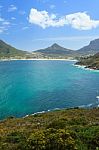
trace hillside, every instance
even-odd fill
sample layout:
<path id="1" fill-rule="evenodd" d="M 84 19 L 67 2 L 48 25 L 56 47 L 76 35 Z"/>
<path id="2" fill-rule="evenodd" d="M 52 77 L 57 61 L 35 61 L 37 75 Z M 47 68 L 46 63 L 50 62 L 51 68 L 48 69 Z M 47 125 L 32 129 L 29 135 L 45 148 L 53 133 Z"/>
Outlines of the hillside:
<path id="1" fill-rule="evenodd" d="M 99 39 L 96 39 L 92 41 L 88 44 L 90 45 L 85 46 L 82 48 L 78 50 L 77 51 L 78 54 L 85 55 L 91 55 L 95 54 L 99 52 Z"/>
<path id="2" fill-rule="evenodd" d="M 76 53 L 77 52 L 63 47 L 55 43 L 54 44 L 47 48 L 43 49 L 42 49 L 35 51 L 35 53 L 39 53 L 43 55 L 43 56 L 56 57 L 61 57 L 72 56 L 70 57 L 75 56 Z"/>
<path id="3" fill-rule="evenodd" d="M 7 119 L 0 122 L 0 150 L 99 150 L 99 110 L 98 108 L 88 109 L 84 109 L 77 108 L 73 109 L 59 110 L 52 112 L 50 112 L 42 114 L 37 114 L 33 115 L 23 118 L 15 118 L 11 117 Z"/>
<path id="4" fill-rule="evenodd" d="M 83 65 L 87 67 L 86 68 L 96 69 L 99 70 L 99 53 L 95 54 L 94 56 L 90 56 L 86 58 L 80 58 L 82 59 L 75 64 L 79 65 Z"/>
<path id="5" fill-rule="evenodd" d="M 35 59 L 44 58 L 60 58 L 58 59 L 65 58 L 75 58 L 83 56 L 87 56 L 95 54 L 98 52 L 99 52 L 99 39 L 98 39 L 91 41 L 89 45 L 82 48 L 78 50 L 71 50 L 63 47 L 55 43 L 54 44 L 47 48 L 34 51 L 31 53 L 25 51 L 19 50 L 5 43 L 4 41 L 0 40 L 0 58 L 28 58 L 26 59 L 31 58 L 37 58 Z"/>
<path id="6" fill-rule="evenodd" d="M 63 47 L 62 47 L 59 45 L 55 43 L 53 45 L 47 48 L 38 50 L 35 52 L 39 52 L 49 54 L 70 54 L 74 53 L 74 51 L 69 49 L 67 49 Z"/>
<path id="7" fill-rule="evenodd" d="M 49 47 L 44 49 L 41 49 L 33 52 L 40 54 L 44 56 L 59 57 L 59 56 L 66 57 L 66 56 L 69 57 L 75 57 L 73 58 L 83 56 L 92 55 L 97 54 L 95 53 L 99 52 L 99 39 L 96 39 L 92 41 L 88 44 L 90 45 L 85 46 L 80 49 L 73 51 L 75 50 L 71 50 L 63 47 L 55 43 Z"/>
<path id="8" fill-rule="evenodd" d="M 21 56 L 19 57 L 24 57 L 27 53 L 27 52 L 20 50 L 17 49 L 5 43 L 4 41 L 0 40 L 0 58 L 5 58 L 16 57 Z"/>

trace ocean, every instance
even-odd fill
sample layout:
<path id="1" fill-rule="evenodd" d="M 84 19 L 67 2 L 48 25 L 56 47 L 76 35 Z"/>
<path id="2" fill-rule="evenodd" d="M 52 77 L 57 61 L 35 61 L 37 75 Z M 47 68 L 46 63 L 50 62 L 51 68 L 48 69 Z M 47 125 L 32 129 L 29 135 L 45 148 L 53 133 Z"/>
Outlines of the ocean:
<path id="1" fill-rule="evenodd" d="M 18 60 L 16 61 L 1 61 L 0 64 L 0 119 L 3 119 L 12 116 L 19 117 L 23 117 L 27 115 L 39 112 L 51 111 L 51 110 L 67 108 L 78 107 L 93 107 L 99 104 L 96 97 L 99 95 L 99 71 L 95 71 L 74 66 L 75 61 L 43 60 Z"/>

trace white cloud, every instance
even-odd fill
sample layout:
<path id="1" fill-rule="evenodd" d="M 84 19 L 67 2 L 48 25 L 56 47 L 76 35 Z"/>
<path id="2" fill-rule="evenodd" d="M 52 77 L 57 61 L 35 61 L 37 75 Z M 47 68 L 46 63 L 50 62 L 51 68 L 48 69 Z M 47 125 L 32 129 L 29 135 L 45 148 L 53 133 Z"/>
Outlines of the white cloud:
<path id="1" fill-rule="evenodd" d="M 0 22 L 3 22 L 4 20 L 5 19 L 0 17 Z"/>
<path id="2" fill-rule="evenodd" d="M 5 21 L 1 24 L 6 25 L 10 25 L 10 22 L 9 21 Z"/>
<path id="3" fill-rule="evenodd" d="M 8 12 L 12 12 L 17 10 L 17 7 L 14 5 L 10 5 L 9 9 L 8 7 Z"/>
<path id="4" fill-rule="evenodd" d="M 57 17 L 55 14 L 50 14 L 46 11 L 45 10 L 43 11 L 39 11 L 36 9 L 32 8 L 30 11 L 29 18 L 28 17 L 29 23 L 38 25 L 39 26 L 43 28 L 44 29 L 48 27 L 61 27 L 67 25 L 69 25 L 74 28 L 80 30 L 87 30 L 98 27 L 99 25 L 99 20 L 95 20 L 91 19 L 89 15 L 85 12 L 79 12 L 63 16 L 64 17 L 58 18 Z"/>
<path id="5" fill-rule="evenodd" d="M 15 17 L 11 17 L 12 21 L 13 20 L 17 19 Z"/>
<path id="6" fill-rule="evenodd" d="M 5 32 L 7 29 L 5 26 L 0 26 L 0 34 Z"/>
<path id="7" fill-rule="evenodd" d="M 9 26 L 10 26 L 10 22 L 1 17 L 0 18 L 0 34 L 6 32 L 4 31 L 8 30 Z"/>
<path id="8" fill-rule="evenodd" d="M 3 33 L 4 29 L 1 25 L 0 28 L 0 33 Z"/>
<path id="9" fill-rule="evenodd" d="M 59 19 L 57 19 L 55 14 L 53 14 L 49 15 L 47 11 L 38 11 L 37 9 L 33 9 L 33 7 L 30 11 L 29 17 L 29 21 L 31 24 L 35 24 L 40 26 L 45 29 L 46 27 L 50 27 L 50 26 L 54 27 L 63 26 L 64 24 L 64 19 L 63 18 Z"/>
<path id="10" fill-rule="evenodd" d="M 68 24 L 70 24 L 73 28 L 81 30 L 87 30 L 98 27 L 99 25 L 99 20 L 92 20 L 89 15 L 85 12 L 79 12 L 77 13 L 71 14 L 66 16 L 66 20 Z"/>
<path id="11" fill-rule="evenodd" d="M 26 30 L 30 27 L 26 26 L 22 28 L 22 30 Z"/>

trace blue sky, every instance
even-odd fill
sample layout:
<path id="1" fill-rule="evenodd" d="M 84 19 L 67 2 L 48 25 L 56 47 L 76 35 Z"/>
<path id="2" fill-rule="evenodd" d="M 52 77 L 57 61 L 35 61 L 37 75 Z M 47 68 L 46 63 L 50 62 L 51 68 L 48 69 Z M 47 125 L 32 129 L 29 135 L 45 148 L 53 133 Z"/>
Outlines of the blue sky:
<path id="1" fill-rule="evenodd" d="M 85 45 L 89 43 L 89 41 L 95 39 L 99 37 L 99 0 L 82 0 L 84 1 L 78 0 L 20 0 L 0 0 L 0 39 L 1 39 L 14 46 L 19 49 L 25 50 L 29 50 L 29 51 L 41 48 L 44 48 L 54 43 L 57 43 L 67 48 L 74 49 L 78 49 Z"/>

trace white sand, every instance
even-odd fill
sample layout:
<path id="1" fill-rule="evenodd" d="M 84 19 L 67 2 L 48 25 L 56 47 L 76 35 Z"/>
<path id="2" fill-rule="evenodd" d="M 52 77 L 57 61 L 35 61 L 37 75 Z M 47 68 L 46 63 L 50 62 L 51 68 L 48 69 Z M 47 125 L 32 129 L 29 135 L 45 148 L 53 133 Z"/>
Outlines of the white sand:
<path id="1" fill-rule="evenodd" d="M 1 59 L 0 61 L 8 61 L 21 60 L 54 60 L 67 61 L 76 61 L 78 60 L 70 59 L 50 59 L 52 58 L 48 59 L 44 58 L 46 59 L 43 58 L 37 59 L 30 58 L 32 59 Z"/>

